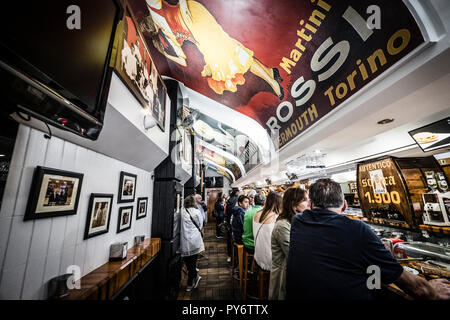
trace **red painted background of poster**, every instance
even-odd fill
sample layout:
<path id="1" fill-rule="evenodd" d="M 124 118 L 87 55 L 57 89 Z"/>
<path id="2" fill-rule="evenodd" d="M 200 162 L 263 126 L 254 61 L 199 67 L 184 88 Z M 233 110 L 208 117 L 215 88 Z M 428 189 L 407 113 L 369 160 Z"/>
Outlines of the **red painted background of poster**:
<path id="1" fill-rule="evenodd" d="M 272 116 L 276 116 L 277 106 L 283 101 L 289 101 L 294 107 L 294 113 L 286 123 L 278 122 L 281 127 L 281 134 L 286 133 L 285 139 L 280 140 L 281 147 L 348 98 L 423 42 L 423 38 L 414 19 L 402 1 L 392 1 L 372 0 L 368 1 L 354 0 L 343 1 L 331 0 L 324 1 L 296 0 L 271 1 L 267 0 L 228 1 L 218 0 L 198 0 L 215 19 L 227 34 L 253 52 L 253 57 L 269 68 L 278 68 L 283 81 L 284 97 L 281 101 L 266 82 L 249 71 L 244 74 L 245 83 L 238 86 L 237 92 L 226 91 L 222 94 L 215 93 L 208 84 L 206 77 L 202 77 L 201 73 L 205 63 L 202 55 L 196 45 L 188 41 L 184 41 L 182 48 L 186 56 L 187 66 L 183 66 L 167 59 L 153 46 L 148 34 L 144 33 L 149 44 L 152 56 L 161 74 L 167 75 L 179 80 L 192 89 L 225 105 L 251 117 L 260 123 L 264 128 L 268 129 L 267 122 Z M 344 63 L 333 76 L 322 82 L 318 82 L 318 72 L 311 71 L 311 59 L 316 50 L 328 37 L 332 38 L 334 44 L 346 40 L 350 45 L 349 54 Z M 378 49 L 382 49 L 386 56 L 386 63 L 378 68 L 373 74 L 369 72 L 366 80 L 355 77 L 355 89 L 350 91 L 340 100 L 336 99 L 336 103 L 331 105 L 330 100 L 324 93 L 332 86 L 336 86 L 347 79 L 348 75 L 358 68 L 358 59 L 370 70 L 366 59 Z M 365 12 L 370 4 L 381 7 L 381 29 L 374 31 L 367 41 L 363 41 L 356 31 L 342 16 L 346 9 L 351 6 L 366 20 L 370 15 Z M 309 42 L 302 41 L 305 48 L 300 59 L 288 74 L 280 65 L 284 56 L 288 59 L 299 38 L 297 31 L 304 28 L 314 9 L 325 15 L 319 26 L 309 23 L 318 30 L 314 33 L 304 30 L 312 37 Z M 293 83 L 302 75 L 306 81 L 310 79 L 316 80 L 316 87 L 313 97 L 303 106 L 295 106 L 295 100 L 290 93 Z M 405 28 L 409 30 L 411 37 L 407 47 L 398 54 L 390 56 L 386 51 L 387 41 L 397 31 Z M 138 21 L 150 15 L 145 0 L 129 0 Z M 302 123 L 295 123 L 314 102 L 318 116 Z M 285 132 L 296 126 L 295 134 Z M 169 1 L 174 5 L 178 1 Z M 336 61 L 332 60 L 327 67 Z"/>

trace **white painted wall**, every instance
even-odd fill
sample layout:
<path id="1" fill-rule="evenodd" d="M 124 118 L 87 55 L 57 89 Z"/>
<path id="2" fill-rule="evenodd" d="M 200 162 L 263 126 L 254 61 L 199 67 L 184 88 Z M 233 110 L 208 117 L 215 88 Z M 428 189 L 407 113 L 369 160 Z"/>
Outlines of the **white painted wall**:
<path id="1" fill-rule="evenodd" d="M 46 299 L 46 281 L 56 276 L 66 273 L 66 268 L 70 265 L 79 265 L 83 276 L 108 261 L 109 247 L 112 242 L 128 242 L 130 248 L 133 244 L 134 236 L 143 234 L 147 237 L 151 236 L 151 216 L 153 185 L 150 172 L 133 166 L 56 137 L 49 140 L 45 139 L 42 132 L 20 124 L 0 213 L 0 299 Z M 34 169 L 37 165 L 77 172 L 84 174 L 77 214 L 75 215 L 27 221 L 23 221 Z M 110 193 L 114 195 L 109 232 L 87 240 L 83 240 L 90 193 Z M 119 234 L 116 233 L 119 206 L 126 206 L 132 203 L 117 204 L 117 195 L 119 183 L 120 171 L 126 171 L 137 175 L 136 198 L 134 205 L 132 225 L 130 229 Z M 147 217 L 139 220 L 135 218 L 137 197 L 149 197 L 148 212 Z"/>

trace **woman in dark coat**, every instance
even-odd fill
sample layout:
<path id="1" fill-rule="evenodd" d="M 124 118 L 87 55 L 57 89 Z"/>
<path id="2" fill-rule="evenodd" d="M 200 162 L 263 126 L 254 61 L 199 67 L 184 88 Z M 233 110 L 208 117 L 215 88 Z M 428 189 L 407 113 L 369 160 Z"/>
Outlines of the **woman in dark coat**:
<path id="1" fill-rule="evenodd" d="M 214 214 L 216 221 L 216 238 L 223 238 L 223 236 L 220 231 L 219 225 L 224 221 L 225 215 L 225 199 L 222 195 L 222 193 L 220 193 L 215 204 L 214 210 Z"/>

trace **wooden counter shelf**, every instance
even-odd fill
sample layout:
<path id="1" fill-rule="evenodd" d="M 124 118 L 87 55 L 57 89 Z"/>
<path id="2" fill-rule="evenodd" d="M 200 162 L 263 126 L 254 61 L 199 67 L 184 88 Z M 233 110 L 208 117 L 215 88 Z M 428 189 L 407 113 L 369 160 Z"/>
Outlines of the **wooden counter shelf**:
<path id="1" fill-rule="evenodd" d="M 393 222 L 395 221 L 389 222 L 378 219 L 369 219 L 365 217 L 354 216 L 346 215 L 348 218 L 362 221 L 370 224 L 387 227 L 400 229 L 410 231 L 419 231 L 419 229 L 415 229 L 410 227 L 409 225 L 399 222 Z"/>
<path id="2" fill-rule="evenodd" d="M 450 235 L 450 227 L 446 227 L 427 225 L 422 225 L 424 224 L 420 225 L 419 224 L 419 229 L 436 233 L 447 234 L 445 235 Z"/>
<path id="3" fill-rule="evenodd" d="M 134 246 L 127 251 L 127 256 L 124 260 L 118 261 L 111 261 L 106 263 L 82 277 L 80 281 L 81 285 L 80 289 L 69 290 L 69 295 L 64 298 L 64 300 L 107 300 L 112 299 L 118 295 L 141 271 L 155 259 L 161 248 L 161 238 L 147 238 L 142 244 Z"/>
<path id="4" fill-rule="evenodd" d="M 414 231 L 414 228 L 409 225 L 409 224 L 401 222 L 402 221 L 387 221 L 382 219 L 376 218 L 371 218 L 373 219 L 368 219 L 367 222 L 379 225 L 393 228 L 399 228 L 401 229 Z"/>
<path id="5" fill-rule="evenodd" d="M 367 222 L 367 218 L 358 216 L 346 215 L 345 216 L 351 219 L 359 220 L 362 221 Z"/>
<path id="6" fill-rule="evenodd" d="M 421 230 L 441 234 L 450 235 L 450 227 L 435 226 L 420 224 L 417 228 L 413 228 L 406 224 L 391 222 L 384 222 L 380 220 L 376 219 L 369 220 L 365 217 L 346 215 L 347 218 L 363 221 L 371 224 L 395 228 L 406 230 L 414 232 L 420 232 Z"/>

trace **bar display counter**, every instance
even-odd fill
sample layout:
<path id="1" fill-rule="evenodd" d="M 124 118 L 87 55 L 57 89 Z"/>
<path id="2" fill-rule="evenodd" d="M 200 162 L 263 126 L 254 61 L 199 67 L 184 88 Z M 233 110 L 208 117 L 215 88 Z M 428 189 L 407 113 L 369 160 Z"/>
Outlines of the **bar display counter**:
<path id="1" fill-rule="evenodd" d="M 449 245 L 450 225 L 450 194 L 448 190 L 448 178 L 440 164 L 434 157 L 408 158 L 399 158 L 389 156 L 357 164 L 357 179 L 358 191 L 363 217 L 349 217 L 367 222 L 398 261 L 408 271 L 416 274 L 428 280 L 439 278 L 450 278 L 450 256 L 446 258 L 450 251 Z M 413 299 L 398 288 L 394 283 L 384 287 L 393 298 Z M 429 235 L 425 230 L 433 233 Z"/>

